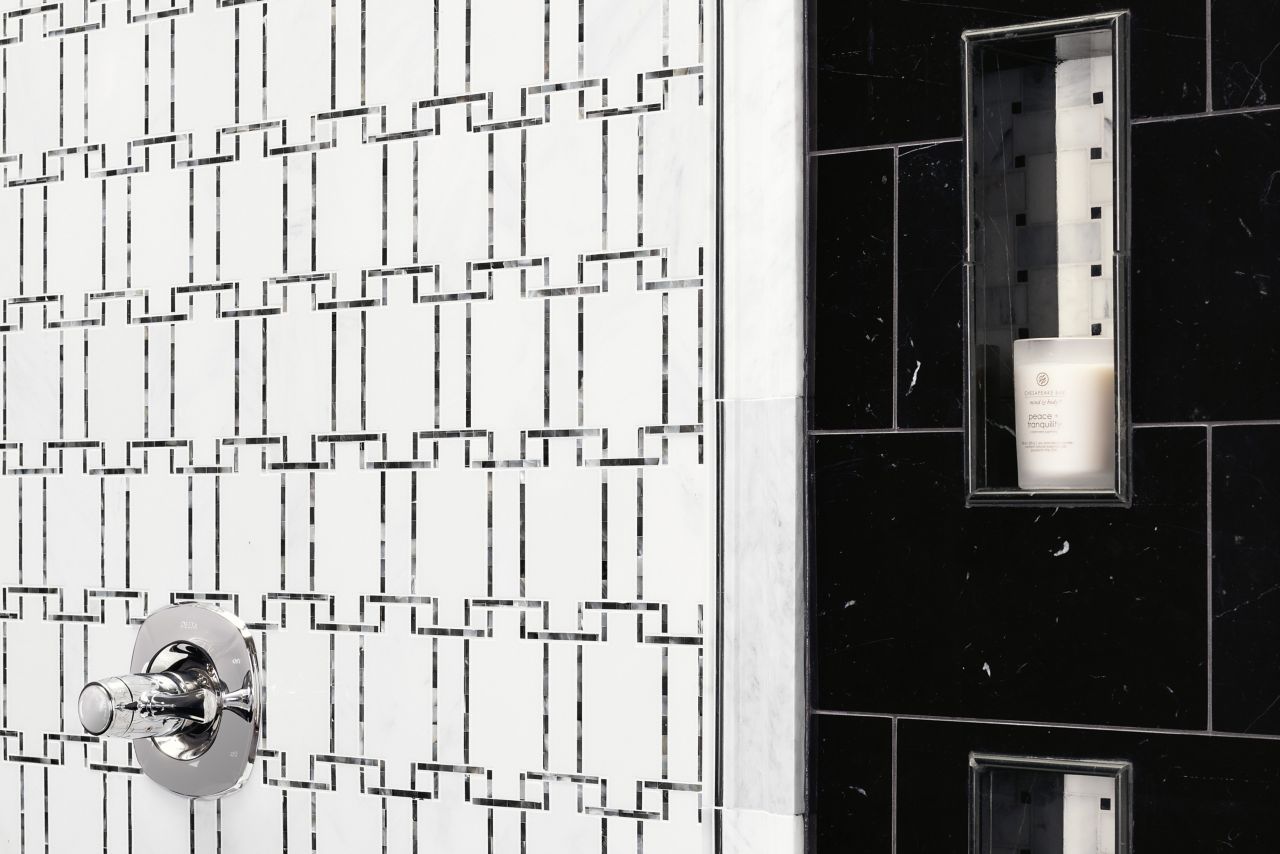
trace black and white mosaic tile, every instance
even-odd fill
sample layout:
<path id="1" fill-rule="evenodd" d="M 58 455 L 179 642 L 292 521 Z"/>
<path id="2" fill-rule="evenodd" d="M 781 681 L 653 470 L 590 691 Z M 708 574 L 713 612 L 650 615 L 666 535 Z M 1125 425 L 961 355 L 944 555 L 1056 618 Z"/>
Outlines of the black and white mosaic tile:
<path id="1" fill-rule="evenodd" d="M 702 850 L 707 702 L 708 377 L 712 159 L 706 0 L 433 0 L 188 0 L 91 0 L 20 6 L 9 0 L 1 16 L 0 170 L 0 851 L 225 851 L 678 852 Z M 73 707 L 81 683 L 122 669 L 139 620 L 150 610 L 183 598 L 215 602 L 249 622 L 263 658 L 268 705 L 259 758 L 247 789 L 221 802 L 181 802 L 140 775 L 129 745 L 82 736 Z"/>

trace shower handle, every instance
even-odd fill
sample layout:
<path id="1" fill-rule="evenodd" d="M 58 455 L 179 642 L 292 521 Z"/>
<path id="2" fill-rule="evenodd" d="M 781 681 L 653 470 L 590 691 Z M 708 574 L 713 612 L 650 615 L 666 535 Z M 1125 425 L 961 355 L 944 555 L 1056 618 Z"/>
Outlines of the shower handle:
<path id="1" fill-rule="evenodd" d="M 78 705 L 81 724 L 90 735 L 132 739 L 165 736 L 214 724 L 225 708 L 243 716 L 248 712 L 248 688 L 228 693 L 216 679 L 216 675 L 200 668 L 192 668 L 188 670 L 118 676 L 88 683 L 81 692 Z"/>

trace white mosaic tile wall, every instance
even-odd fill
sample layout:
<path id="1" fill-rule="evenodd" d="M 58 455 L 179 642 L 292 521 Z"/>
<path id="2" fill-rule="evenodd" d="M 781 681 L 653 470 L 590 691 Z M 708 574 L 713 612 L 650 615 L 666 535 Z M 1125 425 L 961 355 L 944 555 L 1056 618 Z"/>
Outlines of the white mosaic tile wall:
<path id="1" fill-rule="evenodd" d="M 131 852 L 700 852 L 708 835 L 704 726 L 710 715 L 708 361 L 711 350 L 712 129 L 706 0 L 179 0 L 58 0 L 23 6 L 2 0 L 0 33 L 0 852 Z M 250 622 L 263 658 L 267 709 L 261 751 L 248 787 L 219 802 L 184 801 L 139 775 L 129 744 L 83 736 L 73 708 L 81 684 L 125 669 L 137 623 L 147 611 L 182 598 L 214 601 Z"/>

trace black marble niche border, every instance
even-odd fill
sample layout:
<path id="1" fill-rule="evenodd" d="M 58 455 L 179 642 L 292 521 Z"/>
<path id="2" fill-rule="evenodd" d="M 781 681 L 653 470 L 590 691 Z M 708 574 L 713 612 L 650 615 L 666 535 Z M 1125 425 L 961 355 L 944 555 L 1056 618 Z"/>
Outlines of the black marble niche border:
<path id="1" fill-rule="evenodd" d="M 1109 0 L 988 0 L 980 4 L 917 0 L 809 0 L 808 58 L 811 149 L 828 150 L 960 137 L 962 130 L 961 32 L 967 29 L 997 27 L 1128 9 L 1133 20 L 1133 113 L 1137 118 L 1192 114 L 1208 109 L 1209 17 L 1203 0 L 1129 0 L 1118 4 Z"/>

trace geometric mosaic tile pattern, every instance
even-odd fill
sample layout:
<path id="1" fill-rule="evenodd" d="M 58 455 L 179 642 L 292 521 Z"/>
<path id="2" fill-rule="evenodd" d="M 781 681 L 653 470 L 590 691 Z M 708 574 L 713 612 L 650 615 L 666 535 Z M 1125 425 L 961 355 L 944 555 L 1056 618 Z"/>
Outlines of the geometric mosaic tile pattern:
<path id="1" fill-rule="evenodd" d="M 712 211 L 705 0 L 54 0 L 26 6 L 0 5 L 0 407 L 0 852 L 54 852 L 697 852 L 706 838 L 703 744 L 707 708 L 708 438 L 704 433 L 710 341 L 706 282 Z M 267 710 L 259 759 L 247 788 L 219 802 L 181 800 L 140 775 L 130 745 L 83 735 L 73 707 L 82 682 L 123 671 L 142 615 L 175 599 L 209 600 L 238 613 L 254 629 L 264 666 Z"/>

